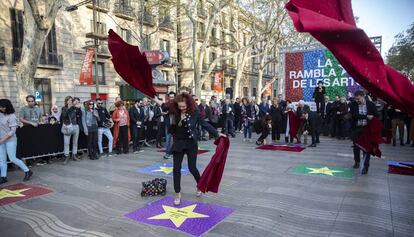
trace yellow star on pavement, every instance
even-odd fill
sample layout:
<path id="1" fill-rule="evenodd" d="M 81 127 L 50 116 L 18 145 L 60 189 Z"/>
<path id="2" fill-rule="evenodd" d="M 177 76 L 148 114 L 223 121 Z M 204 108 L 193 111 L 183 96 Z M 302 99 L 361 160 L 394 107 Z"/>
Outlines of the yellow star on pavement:
<path id="1" fill-rule="evenodd" d="M 24 189 L 14 190 L 4 189 L 0 190 L 0 200 L 3 199 L 13 197 L 25 197 L 24 193 L 23 195 L 22 193 L 32 188 L 26 188 L 28 189 Z"/>
<path id="2" fill-rule="evenodd" d="M 312 171 L 308 172 L 310 174 L 323 174 L 331 176 L 334 176 L 334 173 L 339 173 L 344 171 L 336 170 L 332 170 L 325 166 L 326 167 L 318 168 L 307 168 L 307 169 Z"/>
<path id="3" fill-rule="evenodd" d="M 169 174 L 173 172 L 173 167 L 161 166 L 160 167 L 160 168 L 156 170 L 152 170 L 152 172 L 164 172 L 165 174 Z"/>
<path id="4" fill-rule="evenodd" d="M 164 213 L 148 218 L 150 220 L 171 220 L 176 227 L 179 228 L 187 219 L 200 218 L 208 218 L 209 216 L 202 214 L 193 212 L 197 204 L 194 204 L 189 206 L 180 208 L 171 207 L 171 206 L 162 205 L 163 209 L 164 209 Z"/>

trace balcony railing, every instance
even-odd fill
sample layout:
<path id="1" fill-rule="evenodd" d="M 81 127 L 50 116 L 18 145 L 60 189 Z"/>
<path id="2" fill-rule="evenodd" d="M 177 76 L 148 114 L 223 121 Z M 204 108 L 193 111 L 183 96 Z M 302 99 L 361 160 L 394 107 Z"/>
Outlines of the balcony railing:
<path id="1" fill-rule="evenodd" d="M 229 65 L 225 70 L 225 74 L 235 76 L 237 72 L 237 70 L 233 67 L 235 66 L 231 66 Z"/>
<path id="2" fill-rule="evenodd" d="M 147 12 L 143 12 L 145 13 L 141 16 L 140 14 L 139 17 L 139 21 L 143 23 L 144 25 L 153 26 L 151 27 L 155 26 L 155 22 L 154 17 L 153 15 Z"/>
<path id="3" fill-rule="evenodd" d="M 49 68 L 49 66 L 52 66 L 52 68 L 57 68 L 55 69 L 63 68 L 63 56 L 58 54 L 54 52 L 50 52 L 52 53 L 47 53 L 44 57 L 40 57 L 39 62 L 39 67 L 45 67 Z"/>
<path id="4" fill-rule="evenodd" d="M 96 2 L 96 4 L 95 9 L 100 12 L 107 13 L 109 12 L 110 6 L 110 0 L 100 0 Z M 87 8 L 92 9 L 93 9 L 93 5 L 94 4 L 90 3 L 86 5 Z"/>
<path id="5" fill-rule="evenodd" d="M 162 30 L 170 32 L 174 31 L 174 25 L 172 21 L 171 20 L 170 16 L 166 16 L 162 18 L 161 18 L 159 22 L 159 26 L 160 30 Z"/>
<path id="6" fill-rule="evenodd" d="M 230 43 L 229 46 L 229 50 L 232 52 L 236 52 L 237 51 L 237 47 L 234 43 Z"/>
<path id="7" fill-rule="evenodd" d="M 0 48 L 0 64 L 5 64 L 6 60 L 5 53 L 5 47 L 3 46 L 1 47 Z"/>
<path id="8" fill-rule="evenodd" d="M 199 33 L 198 31 L 197 36 L 199 42 L 203 42 L 205 39 L 205 34 L 200 32 Z"/>
<path id="9" fill-rule="evenodd" d="M 120 2 L 118 2 L 114 4 L 114 9 L 113 11 L 114 15 L 120 18 L 131 21 L 135 19 L 135 16 L 134 9 L 131 5 L 127 4 L 123 4 Z"/>
<path id="10" fill-rule="evenodd" d="M 107 35 L 106 24 L 104 23 L 97 22 L 97 28 L 95 33 L 94 30 L 94 24 L 92 19 L 90 22 L 91 28 L 91 32 L 87 33 L 86 36 L 88 38 L 98 39 L 103 40 L 107 39 Z"/>
<path id="11" fill-rule="evenodd" d="M 207 13 L 204 9 L 200 8 L 198 8 L 197 11 L 198 18 L 199 17 L 203 19 L 207 18 Z"/>
<path id="12" fill-rule="evenodd" d="M 210 45 L 213 46 L 218 46 L 220 44 L 220 40 L 217 38 L 212 38 L 214 37 L 210 38 Z"/>

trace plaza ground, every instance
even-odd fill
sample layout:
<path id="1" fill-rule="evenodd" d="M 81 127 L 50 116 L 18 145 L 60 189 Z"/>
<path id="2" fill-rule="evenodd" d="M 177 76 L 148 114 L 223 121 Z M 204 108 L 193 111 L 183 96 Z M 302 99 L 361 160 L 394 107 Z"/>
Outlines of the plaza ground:
<path id="1" fill-rule="evenodd" d="M 292 173 L 293 167 L 303 164 L 350 168 L 353 164 L 351 142 L 322 138 L 320 146 L 316 148 L 309 148 L 299 153 L 280 151 L 256 150 L 254 144 L 243 143 L 239 133 L 237 138 L 231 138 L 231 146 L 221 186 L 218 194 L 207 194 L 199 198 L 194 197 L 195 183 L 191 175 L 183 176 L 182 185 L 183 199 L 213 204 L 236 209 L 233 213 L 216 226 L 203 235 L 207 237 L 242 236 L 258 236 L 263 237 L 288 236 L 411 236 L 414 232 L 414 176 L 404 176 L 387 173 L 387 160 L 414 161 L 414 148 L 386 145 L 382 145 L 384 159 L 372 159 L 371 165 L 368 175 L 362 177 L 356 169 L 353 178 L 303 175 Z M 0 206 L 0 236 L 8 237 L 61 236 L 111 236 L 115 237 L 144 236 L 188 236 L 187 234 L 162 227 L 145 224 L 123 217 L 127 214 L 163 197 L 144 198 L 140 196 L 141 182 L 158 177 L 136 172 L 141 168 L 164 162 L 162 154 L 154 148 L 147 148 L 141 153 L 102 158 L 96 161 L 85 159 L 79 162 L 71 162 L 65 166 L 59 161 L 49 165 L 33 167 L 34 175 L 28 184 L 53 189 L 52 193 L 11 204 Z M 198 156 L 199 167 L 204 168 L 215 150 L 212 141 L 199 143 L 201 147 L 212 149 L 207 153 Z M 6 185 L 20 182 L 24 174 L 19 171 L 13 171 L 8 174 L 9 181 Z M 168 177 L 168 189 L 167 196 L 173 196 L 172 177 Z"/>

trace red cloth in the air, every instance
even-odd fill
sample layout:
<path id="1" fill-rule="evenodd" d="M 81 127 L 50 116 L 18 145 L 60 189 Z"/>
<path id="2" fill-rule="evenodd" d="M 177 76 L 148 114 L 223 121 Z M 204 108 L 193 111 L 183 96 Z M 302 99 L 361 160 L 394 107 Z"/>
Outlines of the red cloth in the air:
<path id="1" fill-rule="evenodd" d="M 198 189 L 204 193 L 209 191 L 217 194 L 219 186 L 223 173 L 228 152 L 230 144 L 229 137 L 219 137 L 213 144 L 217 145 L 216 150 L 211 160 L 208 165 L 205 169 L 197 185 Z"/>
<path id="2" fill-rule="evenodd" d="M 380 54 L 364 31 L 357 28 L 352 10 L 351 0 L 291 0 L 286 4 L 286 8 L 298 32 L 308 32 L 330 50 L 348 73 L 352 76 L 354 80 L 375 96 L 410 114 L 414 114 L 414 85 L 403 75 L 391 67 L 384 64 L 383 60 Z"/>
<path id="3" fill-rule="evenodd" d="M 145 54 L 142 54 L 137 46 L 131 45 L 127 43 L 118 35 L 112 30 L 109 30 L 108 45 L 109 51 L 111 52 L 113 65 L 118 74 L 131 86 L 146 95 L 150 97 L 155 97 L 156 93 L 153 86 L 152 77 L 152 70 L 146 58 Z"/>
<path id="4" fill-rule="evenodd" d="M 289 133 L 290 137 L 295 138 L 297 138 L 297 134 L 300 126 L 301 124 L 301 119 L 297 117 L 295 113 L 292 111 L 288 111 L 289 123 Z"/>
<path id="5" fill-rule="evenodd" d="M 359 147 L 365 152 L 372 155 L 379 157 L 381 157 L 381 152 L 379 148 L 379 144 L 384 143 L 384 140 L 381 135 L 383 127 L 383 125 L 379 119 L 375 117 L 371 120 L 369 120 L 368 124 L 363 130 L 361 134 L 354 141 L 355 145 Z"/>

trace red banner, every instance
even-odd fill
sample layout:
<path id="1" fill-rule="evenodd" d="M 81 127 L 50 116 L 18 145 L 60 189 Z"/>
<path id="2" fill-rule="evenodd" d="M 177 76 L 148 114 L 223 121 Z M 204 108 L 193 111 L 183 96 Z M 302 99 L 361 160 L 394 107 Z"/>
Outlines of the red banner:
<path id="1" fill-rule="evenodd" d="M 216 92 L 221 93 L 222 91 L 222 85 L 223 75 L 223 71 L 217 71 L 215 72 L 213 88 L 214 92 Z"/>
<path id="2" fill-rule="evenodd" d="M 94 48 L 88 48 L 83 63 L 82 67 L 79 81 L 81 85 L 93 85 L 92 70 L 92 62 L 95 50 Z"/>

